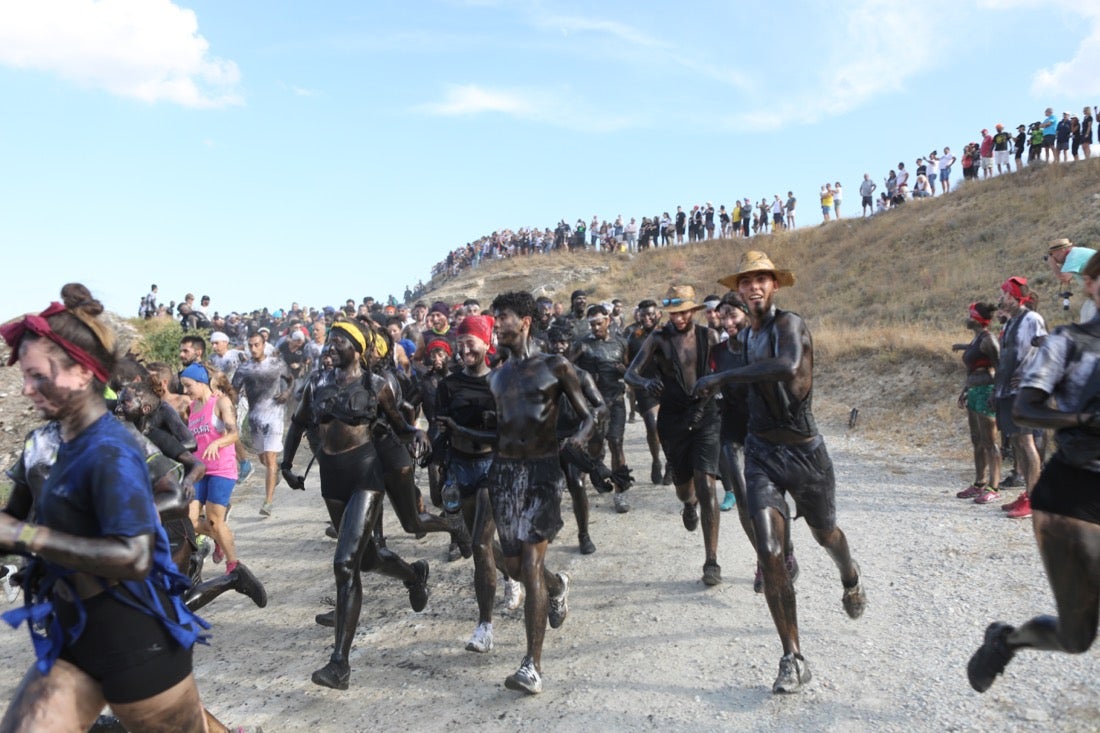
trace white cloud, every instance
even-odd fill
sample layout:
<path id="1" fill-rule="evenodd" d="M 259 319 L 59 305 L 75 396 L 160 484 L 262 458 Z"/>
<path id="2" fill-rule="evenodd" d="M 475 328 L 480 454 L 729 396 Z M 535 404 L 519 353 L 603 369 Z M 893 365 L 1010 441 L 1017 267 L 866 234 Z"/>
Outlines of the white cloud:
<path id="1" fill-rule="evenodd" d="M 1073 57 L 1037 72 L 1032 80 L 1031 91 L 1036 97 L 1047 98 L 1051 96 L 1070 97 L 1092 96 L 1100 93 L 1100 76 L 1096 73 L 1100 65 L 1100 13 L 1096 13 L 1087 19 L 1092 23 L 1091 33 L 1079 44 Z"/>
<path id="2" fill-rule="evenodd" d="M 165 101 L 188 107 L 204 108 L 238 104 L 242 101 L 237 90 L 240 74 L 235 63 L 210 56 L 208 43 L 199 33 L 195 13 L 164 0 L 0 0 L 0 65 L 51 73 L 86 87 L 102 89 L 110 93 L 149 102 Z"/>
<path id="3" fill-rule="evenodd" d="M 455 117 L 494 113 L 521 119 L 584 132 L 606 132 L 623 129 L 634 124 L 629 117 L 610 115 L 591 115 L 577 114 L 575 105 L 569 103 L 570 94 L 549 90 L 517 89 L 493 89 L 470 84 L 448 86 L 442 101 L 420 105 L 418 110 L 434 116 Z"/>

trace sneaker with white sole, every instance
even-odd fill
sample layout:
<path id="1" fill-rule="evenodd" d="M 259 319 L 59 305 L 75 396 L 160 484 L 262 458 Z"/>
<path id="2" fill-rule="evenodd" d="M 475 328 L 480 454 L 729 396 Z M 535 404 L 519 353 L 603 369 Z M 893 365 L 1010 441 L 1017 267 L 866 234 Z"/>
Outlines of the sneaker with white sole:
<path id="1" fill-rule="evenodd" d="M 506 688 L 513 690 L 525 692 L 529 694 L 539 694 L 542 690 L 542 683 L 540 674 L 535 668 L 533 660 L 529 657 L 524 657 L 520 667 L 516 672 L 506 678 L 505 683 Z"/>
<path id="2" fill-rule="evenodd" d="M 792 653 L 783 656 L 780 662 L 778 675 L 773 685 L 773 694 L 790 694 L 800 692 L 803 686 L 812 680 L 812 675 L 803 657 Z"/>
<path id="3" fill-rule="evenodd" d="M 21 590 L 20 586 L 12 582 L 13 577 L 19 570 L 17 566 L 13 565 L 3 565 L 5 572 L 1 580 L 4 596 L 7 603 L 13 603 L 18 597 Z"/>
<path id="4" fill-rule="evenodd" d="M 259 511 L 259 514 L 266 517 L 270 517 L 272 515 L 273 503 L 274 502 L 264 501 Z"/>
<path id="5" fill-rule="evenodd" d="M 549 596 L 548 601 L 548 621 L 550 627 L 556 629 L 561 627 L 568 614 L 568 598 L 570 578 L 568 574 L 563 572 L 556 574 L 562 585 L 562 589 L 559 594 Z"/>
<path id="6" fill-rule="evenodd" d="M 508 610 L 516 610 L 523 604 L 525 596 L 525 589 L 521 582 L 510 579 L 506 577 L 504 580 L 502 605 Z"/>
<path id="7" fill-rule="evenodd" d="M 491 621 L 479 623 L 472 635 L 466 644 L 465 649 L 470 652 L 487 653 L 493 649 L 493 634 Z"/>

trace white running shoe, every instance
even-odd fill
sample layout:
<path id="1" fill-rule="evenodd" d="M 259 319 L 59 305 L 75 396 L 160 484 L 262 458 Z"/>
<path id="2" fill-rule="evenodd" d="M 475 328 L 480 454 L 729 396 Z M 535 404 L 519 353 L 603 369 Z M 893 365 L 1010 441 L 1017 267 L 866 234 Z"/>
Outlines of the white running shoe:
<path id="1" fill-rule="evenodd" d="M 482 653 L 489 653 L 493 648 L 493 638 L 492 623 L 479 623 L 465 647 L 467 651 Z"/>
<path id="2" fill-rule="evenodd" d="M 525 590 L 523 585 L 519 582 L 506 577 L 504 580 L 503 599 L 503 606 L 508 610 L 516 610 L 523 604 L 525 596 Z"/>
<path id="3" fill-rule="evenodd" d="M 7 603 L 13 603 L 18 597 L 21 590 L 20 586 L 12 584 L 12 578 L 19 570 L 17 566 L 13 565 L 4 565 L 6 572 L 0 582 L 2 583 L 4 596 Z"/>

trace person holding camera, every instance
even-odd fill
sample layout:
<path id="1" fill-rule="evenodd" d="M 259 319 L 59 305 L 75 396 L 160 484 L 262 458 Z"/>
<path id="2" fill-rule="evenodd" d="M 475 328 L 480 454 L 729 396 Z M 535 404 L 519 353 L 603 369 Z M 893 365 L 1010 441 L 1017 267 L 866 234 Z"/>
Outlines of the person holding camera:
<path id="1" fill-rule="evenodd" d="M 1093 249 L 1073 244 L 1067 237 L 1051 241 L 1044 259 L 1063 286 L 1075 285 L 1080 289 L 1085 285 L 1081 274 L 1086 264 L 1097 251 Z M 1080 309 L 1079 322 L 1086 323 L 1096 315 L 1097 309 L 1091 298 L 1086 297 Z M 1069 298 L 1073 293 L 1068 289 L 1060 295 L 1064 300 L 1064 309 L 1069 310 Z"/>

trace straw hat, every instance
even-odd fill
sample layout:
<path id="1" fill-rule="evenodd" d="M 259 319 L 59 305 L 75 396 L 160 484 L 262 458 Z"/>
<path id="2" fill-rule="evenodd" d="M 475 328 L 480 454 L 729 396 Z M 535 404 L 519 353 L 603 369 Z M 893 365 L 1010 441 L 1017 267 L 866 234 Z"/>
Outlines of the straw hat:
<path id="1" fill-rule="evenodd" d="M 1070 248 L 1074 246 L 1072 242 L 1067 238 L 1060 238 L 1049 242 L 1048 251 L 1050 253 L 1066 248 Z"/>
<path id="2" fill-rule="evenodd" d="M 689 285 L 671 285 L 666 292 L 665 296 L 661 303 L 667 313 L 675 313 L 698 310 L 704 308 L 704 305 L 695 301 L 696 294 L 693 286 Z"/>
<path id="3" fill-rule="evenodd" d="M 775 277 L 779 285 L 783 287 L 789 287 L 794 285 L 795 279 L 791 271 L 777 269 L 765 252 L 761 251 L 750 250 L 743 254 L 736 272 L 717 281 L 732 290 L 737 290 L 739 278 L 744 275 L 759 272 L 771 272 Z"/>

